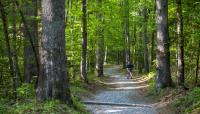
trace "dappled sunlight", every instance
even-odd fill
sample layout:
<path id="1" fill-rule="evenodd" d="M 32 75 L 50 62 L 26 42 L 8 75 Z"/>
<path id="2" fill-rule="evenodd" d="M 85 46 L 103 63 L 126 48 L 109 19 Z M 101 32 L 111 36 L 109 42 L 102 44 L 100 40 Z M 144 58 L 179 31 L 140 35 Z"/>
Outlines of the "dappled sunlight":
<path id="1" fill-rule="evenodd" d="M 117 112 L 121 112 L 123 110 L 116 110 L 112 109 L 114 110 L 107 110 L 103 112 L 108 113 L 112 113 Z"/>
<path id="2" fill-rule="evenodd" d="M 91 102 L 88 98 L 88 100 L 83 102 L 83 103 L 87 104 L 88 108 L 89 108 L 96 114 L 124 114 L 122 113 L 131 114 L 156 114 L 153 112 L 155 112 L 154 108 L 143 100 L 142 100 L 138 97 L 139 93 L 139 91 L 148 88 L 149 86 L 147 82 L 150 78 L 149 76 L 145 75 L 140 76 L 138 75 L 134 75 L 133 79 L 127 79 L 127 76 L 120 71 L 121 68 L 116 68 L 110 67 L 112 68 L 105 68 L 105 72 L 103 73 L 107 74 L 106 79 L 98 82 L 107 86 L 107 87 L 95 96 L 95 97 Z M 129 97 L 131 95 L 135 96 L 133 98 Z"/>
<path id="3" fill-rule="evenodd" d="M 113 88 L 109 88 L 107 89 L 116 90 L 132 90 L 143 89 L 149 87 L 149 85 L 144 85 L 146 86 L 142 86 L 130 87 L 125 87 Z"/>
<path id="4" fill-rule="evenodd" d="M 108 76 L 111 77 L 120 77 L 122 75 L 111 75 L 113 76 Z"/>
<path id="5" fill-rule="evenodd" d="M 109 82 L 111 83 L 107 82 L 104 82 L 104 84 L 109 85 L 113 85 L 124 84 L 122 85 L 129 84 L 139 84 L 144 83 L 148 80 L 143 80 L 145 81 L 132 82 Z"/>

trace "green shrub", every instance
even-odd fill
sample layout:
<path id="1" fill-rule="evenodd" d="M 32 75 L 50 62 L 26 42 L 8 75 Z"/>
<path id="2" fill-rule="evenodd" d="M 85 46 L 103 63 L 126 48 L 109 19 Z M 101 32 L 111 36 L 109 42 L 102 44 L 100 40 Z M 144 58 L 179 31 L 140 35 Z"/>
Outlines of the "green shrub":
<path id="1" fill-rule="evenodd" d="M 35 96 L 35 91 L 33 86 L 34 85 L 25 83 L 21 85 L 17 90 L 18 99 L 21 99 L 19 100 L 34 98 Z"/>
<path id="2" fill-rule="evenodd" d="M 5 103 L 4 101 L 0 99 L 0 114 L 4 114 L 6 112 L 6 108 Z"/>
<path id="3" fill-rule="evenodd" d="M 156 72 L 152 71 L 154 72 L 150 72 L 148 75 L 148 79 L 149 79 L 148 83 L 149 87 L 147 88 L 149 88 L 148 93 L 148 95 L 152 96 L 156 96 L 156 85 L 155 78 Z"/>
<path id="4" fill-rule="evenodd" d="M 179 113 L 184 114 L 199 114 L 200 112 L 200 88 L 194 88 L 191 92 L 187 93 L 187 95 L 180 98 L 173 103 L 173 107 L 176 107 L 176 111 Z"/>
<path id="5" fill-rule="evenodd" d="M 87 114 L 87 112 L 84 106 L 78 101 L 73 100 L 76 106 L 76 108 L 68 107 L 68 105 L 57 100 L 50 100 L 43 102 L 38 102 L 35 100 L 33 100 L 29 102 L 25 102 L 17 103 L 8 109 L 9 112 L 6 113 L 13 114 Z"/>
<path id="6" fill-rule="evenodd" d="M 88 111 L 85 105 L 82 103 L 80 101 L 77 97 L 73 96 L 72 97 L 73 103 L 75 110 L 77 110 L 81 112 L 83 112 L 83 114 L 87 114 L 88 112 Z"/>

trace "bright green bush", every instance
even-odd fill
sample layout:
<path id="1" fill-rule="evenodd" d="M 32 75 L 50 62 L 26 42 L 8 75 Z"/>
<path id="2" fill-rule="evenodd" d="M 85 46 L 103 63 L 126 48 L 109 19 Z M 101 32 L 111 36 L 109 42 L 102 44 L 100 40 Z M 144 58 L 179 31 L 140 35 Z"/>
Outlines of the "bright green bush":
<path id="1" fill-rule="evenodd" d="M 29 84 L 22 84 L 17 90 L 17 94 L 18 98 L 16 102 L 14 104 L 10 103 L 6 103 L 5 105 L 5 101 L 1 100 L 0 101 L 0 114 L 87 114 L 88 112 L 86 109 L 85 105 L 81 103 L 78 97 L 79 96 L 73 96 L 80 92 L 87 92 L 82 85 L 82 84 L 77 82 L 76 84 L 79 85 L 78 87 L 74 85 L 75 86 L 70 86 L 73 88 L 73 92 L 72 92 L 74 95 L 72 95 L 73 105 L 73 107 L 69 107 L 66 103 L 61 102 L 57 100 L 50 100 L 43 102 L 38 102 L 36 101 L 35 92 L 33 85 Z"/>
<path id="2" fill-rule="evenodd" d="M 50 100 L 43 102 L 38 102 L 34 100 L 33 100 L 29 102 L 27 102 L 17 103 L 11 107 L 7 110 L 8 112 L 3 111 L 5 112 L 3 114 L 34 114 L 85 114 L 89 113 L 85 109 L 84 105 L 77 101 L 75 101 L 75 104 L 77 108 L 69 107 L 68 105 L 57 100 Z"/>
<path id="3" fill-rule="evenodd" d="M 21 99 L 19 100 L 34 98 L 35 96 L 35 90 L 32 84 L 29 84 L 25 83 L 21 85 L 17 90 L 18 99 Z"/>
<path id="4" fill-rule="evenodd" d="M 173 107 L 177 107 L 176 108 L 175 110 L 178 112 L 176 113 L 187 114 L 199 114 L 200 112 L 200 88 L 195 88 L 185 96 L 182 97 L 177 100 L 173 103 Z"/>
<path id="5" fill-rule="evenodd" d="M 4 114 L 5 110 L 6 112 L 6 107 L 4 101 L 0 99 L 0 114 Z"/>
<path id="6" fill-rule="evenodd" d="M 89 112 L 85 109 L 87 109 L 85 105 L 82 103 L 80 101 L 77 97 L 73 96 L 72 98 L 74 107 L 75 109 L 81 112 L 87 113 Z"/>

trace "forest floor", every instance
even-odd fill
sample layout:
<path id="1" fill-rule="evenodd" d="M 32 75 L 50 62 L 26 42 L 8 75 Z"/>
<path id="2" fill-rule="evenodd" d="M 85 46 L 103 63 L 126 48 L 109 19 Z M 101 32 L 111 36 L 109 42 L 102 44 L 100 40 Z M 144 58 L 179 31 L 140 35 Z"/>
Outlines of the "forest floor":
<path id="1" fill-rule="evenodd" d="M 158 110 L 157 106 L 160 106 L 160 103 L 156 103 L 151 99 L 150 99 L 146 96 L 148 87 L 149 86 L 147 82 L 148 80 L 143 77 L 139 77 L 135 76 L 134 77 L 133 79 L 127 79 L 124 73 L 120 70 L 122 68 L 119 66 L 111 66 L 104 69 L 104 73 L 106 78 L 100 83 L 102 83 L 108 86 L 107 87 L 103 89 L 100 90 L 94 94 L 94 97 L 85 99 L 85 103 L 87 104 L 87 108 L 89 109 L 92 114 L 171 114 L 170 112 L 166 110 Z M 160 113 L 164 111 L 164 112 L 168 112 L 170 113 Z"/>

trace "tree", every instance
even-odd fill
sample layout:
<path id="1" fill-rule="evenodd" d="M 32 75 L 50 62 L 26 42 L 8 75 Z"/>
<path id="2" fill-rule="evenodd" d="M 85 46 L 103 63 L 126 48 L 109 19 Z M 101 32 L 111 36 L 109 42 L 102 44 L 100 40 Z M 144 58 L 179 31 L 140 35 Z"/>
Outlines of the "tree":
<path id="1" fill-rule="evenodd" d="M 37 54 L 37 56 L 39 52 L 38 47 L 38 23 L 36 18 L 37 16 L 37 0 L 34 0 L 30 1 L 25 1 L 24 6 L 24 16 L 29 18 L 26 18 L 27 25 L 30 32 L 34 47 L 36 48 Z M 33 75 L 37 75 L 37 68 L 36 61 L 34 59 L 34 52 L 31 45 L 29 41 L 29 33 L 27 33 L 25 26 L 23 31 L 25 36 L 24 47 L 24 80 L 26 83 L 30 83 Z"/>
<path id="2" fill-rule="evenodd" d="M 123 19 L 124 23 L 124 26 L 123 24 L 124 28 L 122 29 L 124 29 L 124 33 L 125 45 L 125 53 L 126 65 L 129 61 L 130 63 L 130 46 L 131 42 L 130 39 L 129 24 L 129 1 L 128 0 L 124 0 L 123 6 L 124 4 L 123 8 L 124 6 L 124 15 L 123 13 L 124 21 Z"/>
<path id="3" fill-rule="evenodd" d="M 69 83 L 67 77 L 66 61 L 67 61 L 66 55 L 65 38 L 65 0 L 43 0 L 42 3 L 42 13 L 43 11 L 42 18 L 42 28 L 41 59 L 41 65 L 40 76 L 38 81 L 37 94 L 37 99 L 40 101 L 55 98 L 53 99 L 58 99 L 64 102 L 67 101 L 71 105 L 71 101 L 69 87 Z"/>
<path id="4" fill-rule="evenodd" d="M 146 2 L 145 0 L 145 5 L 142 10 L 143 20 L 143 27 L 144 33 L 143 31 L 144 39 L 144 72 L 147 73 L 149 72 L 149 67 L 148 52 L 148 46 L 146 45 L 148 45 L 147 30 L 147 13 Z"/>
<path id="5" fill-rule="evenodd" d="M 153 27 L 151 31 L 151 36 L 150 40 L 151 38 L 150 43 L 150 62 L 149 67 L 152 68 L 154 59 L 155 57 L 155 49 L 154 51 L 155 43 L 155 39 L 154 41 L 155 37 L 154 39 L 155 35 L 155 17 L 154 13 L 155 15 L 156 6 L 154 3 L 152 10 L 152 12 L 153 16 L 152 14 L 150 21 L 151 19 L 151 26 Z"/>
<path id="6" fill-rule="evenodd" d="M 82 14 L 83 12 L 82 17 L 82 52 L 81 67 L 81 78 L 87 83 L 88 83 L 87 74 L 87 0 L 82 0 Z"/>
<path id="7" fill-rule="evenodd" d="M 200 49 L 200 39 L 199 41 L 199 45 L 197 51 L 196 64 L 196 72 L 195 76 L 196 74 L 195 79 L 195 85 L 197 86 L 198 85 L 198 81 L 199 69 L 199 63 Z"/>
<path id="8" fill-rule="evenodd" d="M 184 79 L 185 81 L 184 72 L 184 45 L 183 30 L 183 22 L 182 11 L 181 0 L 176 0 L 177 8 L 177 30 L 178 46 L 178 67 L 177 78 L 178 76 L 177 80 L 178 79 L 177 81 L 179 86 L 184 86 Z"/>
<path id="9" fill-rule="evenodd" d="M 99 78 L 100 77 L 104 75 L 103 72 L 104 56 L 104 42 L 103 27 L 102 23 L 103 25 L 103 15 L 101 11 L 102 7 L 102 5 L 103 1 L 101 0 L 97 0 L 97 9 L 98 7 L 97 18 L 98 22 L 96 34 L 97 34 L 97 42 L 96 57 L 96 74 Z"/>
<path id="10" fill-rule="evenodd" d="M 171 86 L 171 82 L 172 82 L 171 78 L 170 69 L 170 56 L 169 45 L 168 28 L 168 0 L 156 0 L 156 11 L 157 19 L 156 17 L 157 25 L 157 83 L 161 88 Z"/>
<path id="11" fill-rule="evenodd" d="M 13 68 L 14 74 L 14 78 L 13 82 L 14 81 L 13 83 L 15 88 L 19 87 L 18 86 L 18 81 L 19 77 L 21 77 L 19 66 L 18 61 L 17 45 L 17 34 L 16 25 L 16 21 L 13 17 L 12 22 L 12 27 L 13 41 Z M 16 17 L 16 7 L 14 3 L 11 5 L 13 5 L 12 10 L 12 16 L 15 17 Z M 18 95 L 14 96 L 17 97 L 17 96 Z"/>
<path id="12" fill-rule="evenodd" d="M 37 50 L 38 50 L 34 44 L 34 43 L 31 33 L 29 29 L 28 24 L 24 15 L 20 7 L 20 5 L 18 1 L 16 0 L 12 1 L 14 2 L 16 6 L 19 11 L 20 17 L 21 15 L 21 20 L 22 20 L 24 28 L 28 36 L 29 40 L 30 43 L 34 54 L 34 58 L 36 63 L 37 73 L 37 77 L 35 86 L 37 86 L 39 75 L 40 68 L 39 59 L 39 54 Z"/>
<path id="13" fill-rule="evenodd" d="M 3 2 L 1 1 L 3 0 L 0 0 L 0 7 L 1 17 L 3 24 L 3 30 L 5 38 L 7 51 L 9 61 L 10 73 L 11 77 L 12 75 L 13 83 L 13 92 L 15 99 L 17 96 L 16 88 L 17 89 L 16 79 L 14 75 L 13 59 L 12 59 L 13 57 L 11 49 L 10 40 L 8 28 L 8 22 L 7 18 L 6 13 Z"/>
<path id="14" fill-rule="evenodd" d="M 143 35 L 142 32 L 143 34 L 142 29 L 142 22 L 140 17 L 142 16 L 142 11 L 140 8 L 139 10 L 138 13 L 139 11 L 138 24 L 138 34 L 137 49 L 137 65 L 139 72 L 139 73 L 143 73 L 142 72 L 144 68 L 144 45 L 143 47 L 144 42 L 143 39 L 145 39 L 141 36 Z"/>

